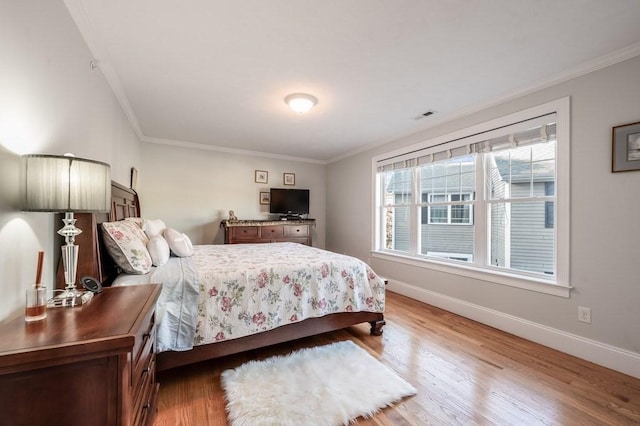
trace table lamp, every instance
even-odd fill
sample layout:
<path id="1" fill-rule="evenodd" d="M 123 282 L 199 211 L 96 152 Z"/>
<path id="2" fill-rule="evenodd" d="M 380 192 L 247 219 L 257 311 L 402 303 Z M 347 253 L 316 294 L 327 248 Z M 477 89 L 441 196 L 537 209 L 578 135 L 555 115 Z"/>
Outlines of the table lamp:
<path id="1" fill-rule="evenodd" d="M 65 212 L 64 225 L 57 233 L 65 238 L 65 243 L 62 247 L 62 255 L 66 287 L 49 301 L 49 306 L 73 306 L 87 302 L 93 293 L 80 291 L 75 286 L 79 248 L 75 243 L 75 237 L 82 232 L 75 224 L 74 212 L 84 213 L 109 212 L 111 202 L 111 177 L 109 164 L 87 159 L 78 158 L 68 154 L 64 156 L 32 154 L 21 156 L 21 207 L 23 211 L 54 212 Z"/>

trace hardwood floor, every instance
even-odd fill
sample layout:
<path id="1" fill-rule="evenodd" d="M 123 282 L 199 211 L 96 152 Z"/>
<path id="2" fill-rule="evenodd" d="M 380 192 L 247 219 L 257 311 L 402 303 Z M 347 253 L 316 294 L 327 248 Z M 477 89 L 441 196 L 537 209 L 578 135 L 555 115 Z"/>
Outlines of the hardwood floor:
<path id="1" fill-rule="evenodd" d="M 167 371 L 160 374 L 159 412 L 155 426 L 196 425 L 226 425 L 225 400 L 220 384 L 220 371 L 235 367 L 250 359 L 259 359 L 301 348 L 349 339 L 362 346 L 418 389 L 418 394 L 384 410 L 371 419 L 359 419 L 358 425 L 615 425 L 640 424 L 640 380 L 590 363 L 388 291 L 385 318 L 387 322 L 382 337 L 369 336 L 368 324 L 225 358 Z"/>

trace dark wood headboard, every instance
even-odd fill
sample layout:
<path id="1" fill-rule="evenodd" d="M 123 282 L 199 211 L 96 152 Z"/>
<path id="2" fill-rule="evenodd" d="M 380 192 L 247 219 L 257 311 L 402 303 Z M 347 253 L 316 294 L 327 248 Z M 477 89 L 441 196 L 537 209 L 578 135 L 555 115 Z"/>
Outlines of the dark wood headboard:
<path id="1" fill-rule="evenodd" d="M 75 225 L 83 231 L 76 239 L 76 243 L 79 247 L 77 275 L 77 283 L 83 276 L 91 276 L 99 280 L 104 285 L 110 285 L 118 273 L 117 267 L 106 250 L 102 241 L 102 234 L 99 229 L 102 222 L 123 220 L 128 217 L 140 217 L 140 208 L 138 195 L 134 190 L 112 181 L 111 209 L 110 213 L 78 213 L 74 215 L 77 220 Z M 62 261 L 58 266 L 56 282 L 57 288 L 64 288 L 65 284 Z"/>

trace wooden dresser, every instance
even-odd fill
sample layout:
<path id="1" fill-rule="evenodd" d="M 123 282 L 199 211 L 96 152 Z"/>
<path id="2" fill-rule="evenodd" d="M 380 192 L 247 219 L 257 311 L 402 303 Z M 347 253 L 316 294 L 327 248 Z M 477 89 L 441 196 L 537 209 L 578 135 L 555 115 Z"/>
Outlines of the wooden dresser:
<path id="1" fill-rule="evenodd" d="M 71 308 L 49 308 L 46 320 L 26 324 L 23 316 L 0 326 L 0 399 L 2 406 L 0 425 L 58 425 L 108 426 L 151 425 L 157 410 L 156 404 L 159 386 L 155 379 L 155 305 L 161 290 L 161 285 L 147 285 L 107 288 L 87 304 Z"/>
<path id="2" fill-rule="evenodd" d="M 242 220 L 234 221 L 222 220 L 221 225 L 225 230 L 225 244 L 251 243 L 288 242 L 296 242 L 311 246 L 312 244 L 312 229 L 315 225 L 315 219 L 295 219 L 297 220 L 277 221 Z"/>

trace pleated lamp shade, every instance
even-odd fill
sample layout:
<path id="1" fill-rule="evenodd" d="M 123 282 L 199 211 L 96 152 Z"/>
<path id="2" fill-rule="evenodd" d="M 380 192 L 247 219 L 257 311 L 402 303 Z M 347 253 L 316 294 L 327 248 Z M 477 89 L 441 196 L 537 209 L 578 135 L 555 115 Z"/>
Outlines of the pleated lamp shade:
<path id="1" fill-rule="evenodd" d="M 110 165 L 102 162 L 70 156 L 40 155 L 22 155 L 21 180 L 21 210 L 26 211 L 55 212 L 110 212 L 111 194 L 111 180 Z"/>

